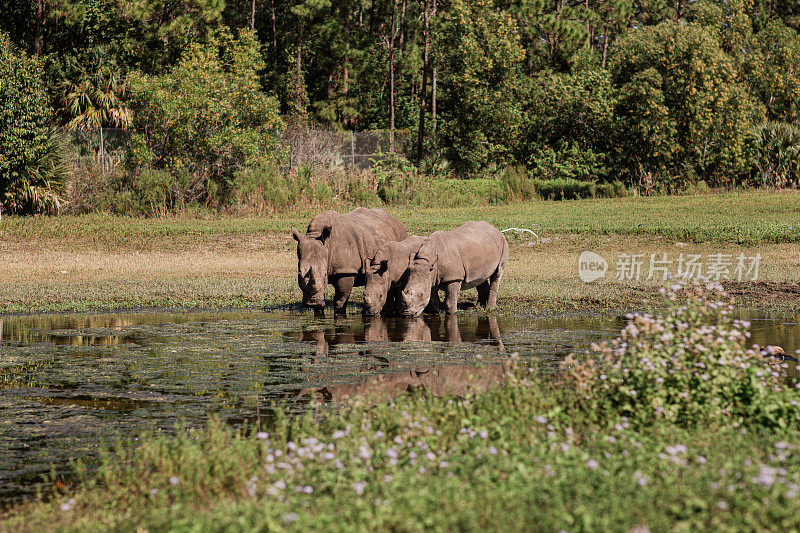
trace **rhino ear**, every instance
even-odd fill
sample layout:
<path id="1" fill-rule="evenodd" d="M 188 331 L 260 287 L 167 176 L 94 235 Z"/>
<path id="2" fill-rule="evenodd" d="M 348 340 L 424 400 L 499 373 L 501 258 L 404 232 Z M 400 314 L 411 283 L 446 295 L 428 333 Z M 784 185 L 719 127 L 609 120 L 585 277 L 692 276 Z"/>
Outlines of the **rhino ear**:
<path id="1" fill-rule="evenodd" d="M 415 259 L 418 260 L 427 261 L 432 270 L 438 259 L 438 255 L 434 245 L 429 240 L 426 241 L 416 254 Z"/>
<path id="2" fill-rule="evenodd" d="M 326 241 L 330 236 L 331 232 L 331 228 L 330 226 L 326 226 L 322 228 L 321 233 L 317 239 L 323 243 L 324 245 Z"/>
<path id="3" fill-rule="evenodd" d="M 371 270 L 374 274 L 381 275 L 385 273 L 388 269 L 388 259 L 381 261 L 375 261 L 374 259 L 371 265 Z"/>
<path id="4" fill-rule="evenodd" d="M 291 229 L 292 235 L 295 241 L 300 242 L 302 235 L 296 230 L 294 226 L 292 226 Z"/>

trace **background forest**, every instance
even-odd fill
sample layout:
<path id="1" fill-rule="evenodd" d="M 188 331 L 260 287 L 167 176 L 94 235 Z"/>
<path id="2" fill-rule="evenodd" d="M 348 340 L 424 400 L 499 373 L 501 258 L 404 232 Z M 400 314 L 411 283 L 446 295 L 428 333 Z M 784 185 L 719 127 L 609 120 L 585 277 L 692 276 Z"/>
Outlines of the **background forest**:
<path id="1" fill-rule="evenodd" d="M 540 196 L 554 198 L 688 191 L 706 187 L 795 187 L 800 173 L 800 3 L 783 0 L 253 0 L 11 0 L 0 19 L 0 202 L 5 212 L 106 210 L 157 215 L 201 205 L 234 210 L 275 210 L 302 203 L 323 203 L 343 200 L 361 204 L 405 202 L 495 202 Z M 368 168 L 297 163 L 288 144 L 319 130 L 381 131 L 387 142 Z M 124 157 L 115 165 L 78 163 L 69 153 L 77 135 L 122 135 Z"/>

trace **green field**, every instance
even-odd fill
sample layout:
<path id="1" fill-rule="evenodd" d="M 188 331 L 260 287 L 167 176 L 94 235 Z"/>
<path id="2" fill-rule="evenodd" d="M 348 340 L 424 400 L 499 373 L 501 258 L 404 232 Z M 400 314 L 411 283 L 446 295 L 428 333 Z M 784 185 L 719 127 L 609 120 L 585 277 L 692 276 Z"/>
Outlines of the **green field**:
<path id="1" fill-rule="evenodd" d="M 626 235 L 658 236 L 689 242 L 757 244 L 800 242 L 800 193 L 792 191 L 777 192 L 755 191 L 704 195 L 639 197 L 561 201 L 533 201 L 528 203 L 456 208 L 402 207 L 389 209 L 405 222 L 411 233 L 422 233 L 452 228 L 468 220 L 484 219 L 501 228 L 522 227 L 534 230 L 537 234 Z M 170 243 L 190 245 L 192 239 L 214 236 L 284 234 L 288 236 L 291 224 L 303 229 L 317 210 L 272 215 L 267 218 L 237 218 L 217 217 L 210 214 L 196 218 L 143 219 L 99 214 L 53 217 L 4 217 L 0 230 L 0 238 L 8 242 L 76 242 L 104 248 L 128 247 L 137 248 L 159 247 Z"/>
<path id="2" fill-rule="evenodd" d="M 256 307 L 297 303 L 294 248 L 289 227 L 304 228 L 316 211 L 302 211 L 257 218 L 232 218 L 206 213 L 196 217 L 149 219 L 101 215 L 50 217 L 3 217 L 0 227 L 0 245 L 5 263 L 0 275 L 0 313 L 144 308 L 149 307 L 202 308 Z M 659 284 L 655 282 L 583 284 L 576 277 L 576 260 L 582 250 L 592 249 L 611 258 L 618 253 L 718 253 L 763 255 L 759 284 L 744 284 L 737 290 L 745 306 L 795 311 L 797 302 L 795 286 L 800 274 L 800 193 L 749 192 L 708 195 L 562 201 L 533 201 L 528 203 L 467 208 L 412 208 L 391 209 L 416 234 L 455 227 L 468 220 L 485 219 L 502 229 L 512 227 L 532 229 L 537 235 L 507 233 L 512 250 L 500 293 L 500 312 L 545 314 L 581 311 L 618 312 L 641 306 Z M 351 301 L 359 302 L 358 288 Z"/>

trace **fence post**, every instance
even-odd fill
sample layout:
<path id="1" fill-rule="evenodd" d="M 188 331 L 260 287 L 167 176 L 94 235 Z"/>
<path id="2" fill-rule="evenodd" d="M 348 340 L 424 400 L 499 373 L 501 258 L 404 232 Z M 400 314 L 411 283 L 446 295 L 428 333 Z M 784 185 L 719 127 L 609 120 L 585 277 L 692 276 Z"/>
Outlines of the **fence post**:
<path id="1" fill-rule="evenodd" d="M 100 128 L 100 148 L 101 168 L 104 173 L 106 169 L 105 165 L 104 142 L 103 129 L 101 125 Z"/>
<path id="2" fill-rule="evenodd" d="M 351 133 L 351 149 L 352 167 L 355 168 L 355 164 L 354 143 L 354 134 L 352 130 L 351 129 L 350 135 Z"/>

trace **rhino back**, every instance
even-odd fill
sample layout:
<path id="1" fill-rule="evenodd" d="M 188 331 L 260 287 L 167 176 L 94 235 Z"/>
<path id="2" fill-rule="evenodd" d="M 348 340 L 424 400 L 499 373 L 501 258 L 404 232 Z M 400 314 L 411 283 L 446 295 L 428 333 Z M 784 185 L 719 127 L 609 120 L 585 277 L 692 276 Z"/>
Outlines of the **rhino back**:
<path id="1" fill-rule="evenodd" d="M 461 280 L 464 284 L 462 288 L 471 288 L 481 283 L 490 277 L 497 269 L 503 259 L 504 251 L 508 248 L 505 238 L 500 231 L 487 222 L 480 222 L 470 221 L 453 230 L 444 232 L 434 232 L 431 237 L 436 236 L 436 243 L 439 265 L 439 281 L 443 282 Z"/>
<path id="2" fill-rule="evenodd" d="M 339 214 L 332 223 L 331 230 L 331 236 L 326 244 L 329 248 L 329 263 L 328 267 L 329 275 L 344 274 L 356 274 L 363 273 L 363 266 L 365 261 L 372 258 L 379 247 L 385 242 L 402 240 L 407 237 L 407 232 L 403 224 L 384 209 L 372 209 L 358 208 L 346 214 Z"/>

